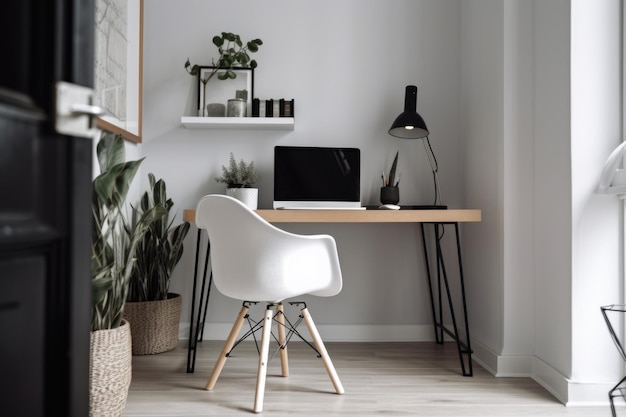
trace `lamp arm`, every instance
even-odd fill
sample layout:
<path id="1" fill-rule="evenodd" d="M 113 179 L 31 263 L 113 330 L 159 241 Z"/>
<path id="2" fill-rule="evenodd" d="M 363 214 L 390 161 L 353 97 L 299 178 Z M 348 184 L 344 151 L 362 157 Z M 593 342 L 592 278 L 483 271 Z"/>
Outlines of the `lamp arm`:
<path id="1" fill-rule="evenodd" d="M 435 191 L 434 205 L 441 205 L 441 195 L 439 182 L 438 177 L 438 163 L 435 155 L 429 140 L 429 136 L 426 136 L 423 141 L 426 152 L 431 168 L 432 172 Z"/>

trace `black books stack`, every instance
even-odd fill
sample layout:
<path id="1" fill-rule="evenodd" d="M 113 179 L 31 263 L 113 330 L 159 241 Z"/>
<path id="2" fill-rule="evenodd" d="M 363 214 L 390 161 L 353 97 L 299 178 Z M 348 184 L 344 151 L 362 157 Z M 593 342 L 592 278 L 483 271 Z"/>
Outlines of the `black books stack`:
<path id="1" fill-rule="evenodd" d="M 263 100 L 258 98 L 253 98 L 252 103 L 252 117 L 287 117 L 291 118 L 295 117 L 294 108 L 294 99 L 267 99 Z"/>

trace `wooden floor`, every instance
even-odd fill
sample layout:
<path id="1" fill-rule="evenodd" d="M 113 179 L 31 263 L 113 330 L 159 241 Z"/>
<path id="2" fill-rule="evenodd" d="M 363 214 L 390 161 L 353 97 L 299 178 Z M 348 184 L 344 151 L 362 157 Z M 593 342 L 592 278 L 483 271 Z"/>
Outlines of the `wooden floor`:
<path id="1" fill-rule="evenodd" d="M 278 354 L 270 361 L 266 389 L 263 416 L 310 416 L 321 417 L 344 416 L 452 416 L 456 417 L 559 416 L 611 417 L 610 407 L 565 407 L 540 386 L 529 378 L 496 378 L 474 363 L 474 377 L 462 377 L 454 344 L 418 343 L 326 343 L 327 348 L 346 391 L 345 395 L 336 395 L 322 363 L 308 346 L 301 342 L 289 344 L 290 377 L 280 377 L 280 362 Z M 169 352 L 153 355 L 133 357 L 133 376 L 124 417 L 147 416 L 239 416 L 252 415 L 258 357 L 253 342 L 246 342 L 238 347 L 228 360 L 214 390 L 210 392 L 203 389 L 223 342 L 205 341 L 199 344 L 195 373 L 186 373 L 186 343 L 181 341 L 180 346 Z"/>

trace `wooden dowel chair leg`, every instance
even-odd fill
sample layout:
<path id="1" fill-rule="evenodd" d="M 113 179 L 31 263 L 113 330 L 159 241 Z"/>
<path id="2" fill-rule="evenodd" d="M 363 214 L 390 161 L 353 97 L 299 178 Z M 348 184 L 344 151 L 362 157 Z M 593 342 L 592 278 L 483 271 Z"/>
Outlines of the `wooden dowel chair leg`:
<path id="1" fill-rule="evenodd" d="M 317 349 L 320 354 L 328 374 L 337 394 L 344 394 L 345 392 L 330 358 L 312 318 L 307 308 L 302 308 L 301 313 L 309 332 Z"/>
<path id="2" fill-rule="evenodd" d="M 232 349 L 244 322 L 245 317 L 249 309 L 245 304 L 240 311 L 238 316 L 233 326 L 226 342 L 219 356 L 208 381 L 205 387 L 206 390 L 212 390 L 214 387 L 227 359 L 227 355 Z"/>
<path id="3" fill-rule="evenodd" d="M 279 314 L 277 315 L 278 327 L 278 340 L 280 345 L 281 373 L 283 377 L 288 377 L 289 375 L 288 355 L 286 342 L 285 321 L 283 303 L 277 305 L 277 311 Z"/>
<path id="4" fill-rule="evenodd" d="M 259 361 L 256 390 L 254 404 L 254 412 L 258 413 L 262 412 L 268 363 L 269 344 L 271 337 L 271 330 L 273 311 L 269 305 L 265 313 L 263 324 L 261 346 Z"/>

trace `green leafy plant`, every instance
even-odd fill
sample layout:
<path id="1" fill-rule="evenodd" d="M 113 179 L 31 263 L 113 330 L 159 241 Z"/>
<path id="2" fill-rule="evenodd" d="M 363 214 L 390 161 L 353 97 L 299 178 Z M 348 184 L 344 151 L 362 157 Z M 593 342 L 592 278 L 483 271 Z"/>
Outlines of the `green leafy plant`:
<path id="1" fill-rule="evenodd" d="M 158 207 L 164 207 L 167 213 L 150 224 L 147 230 L 139 241 L 137 247 L 136 260 L 130 278 L 128 295 L 126 300 L 130 302 L 155 301 L 167 299 L 172 272 L 183 254 L 183 242 L 190 227 L 189 222 L 184 222 L 173 227 L 173 220 L 169 220 L 169 213 L 174 204 L 172 200 L 167 197 L 166 185 L 163 179 L 156 180 L 151 172 L 148 176 L 149 182 L 149 190 L 142 195 L 139 208 L 135 209 L 134 216 L 138 219 L 144 214 Z"/>
<path id="2" fill-rule="evenodd" d="M 222 166 L 222 175 L 216 178 L 216 182 L 225 183 L 228 188 L 248 188 L 252 185 L 256 184 L 260 178 L 253 161 L 247 164 L 242 158 L 238 164 L 232 152 L 230 154 L 228 169 L 226 166 Z"/>
<path id="3" fill-rule="evenodd" d="M 250 58 L 249 53 L 254 53 L 258 51 L 259 46 L 263 44 L 262 39 L 254 39 L 243 44 L 239 35 L 228 32 L 222 32 L 220 36 L 214 36 L 212 40 L 213 44 L 218 48 L 219 57 L 216 61 L 212 58 L 212 66 L 215 67 L 211 73 L 209 73 L 207 81 L 213 77 L 219 69 L 227 69 L 218 75 L 218 79 L 222 80 L 231 79 L 235 79 L 238 75 L 231 69 L 236 66 L 255 68 L 258 66 L 256 60 Z M 188 57 L 185 63 L 185 68 L 190 75 L 198 76 L 200 67 L 197 65 L 191 65 Z"/>
<path id="4" fill-rule="evenodd" d="M 255 60 L 250 58 L 250 53 L 256 53 L 263 43 L 261 39 L 254 39 L 244 44 L 239 35 L 229 32 L 222 32 L 220 36 L 214 36 L 212 42 L 218 49 L 219 56 L 217 61 L 212 58 L 212 70 L 207 72 L 205 76 L 199 79 L 203 84 L 205 92 L 204 97 L 206 97 L 206 85 L 216 74 L 219 80 L 235 79 L 238 75 L 232 70 L 235 66 L 255 68 L 259 65 Z M 183 67 L 192 76 L 198 76 L 200 73 L 200 66 L 191 64 L 188 57 Z M 204 103 L 202 103 L 202 109 L 204 109 Z"/>
<path id="5" fill-rule="evenodd" d="M 385 178 L 384 172 L 383 175 L 383 186 L 396 187 L 398 186 L 399 182 L 399 176 L 397 180 L 396 179 L 396 174 L 398 159 L 399 151 L 397 151 L 392 163 L 391 168 L 387 177 Z"/>
<path id="6" fill-rule="evenodd" d="M 92 287 L 93 293 L 91 327 L 92 331 L 115 328 L 121 326 L 124 306 L 128 292 L 130 275 L 133 269 L 139 244 L 143 236 L 149 229 L 151 224 L 166 214 L 167 210 L 162 206 L 156 206 L 145 212 L 135 221 L 129 222 L 126 217 L 128 206 L 126 202 L 128 191 L 143 158 L 135 161 L 125 161 L 124 139 L 119 135 L 104 131 L 97 145 L 97 157 L 101 173 L 93 180 L 92 205 L 93 220 L 92 241 Z"/>

